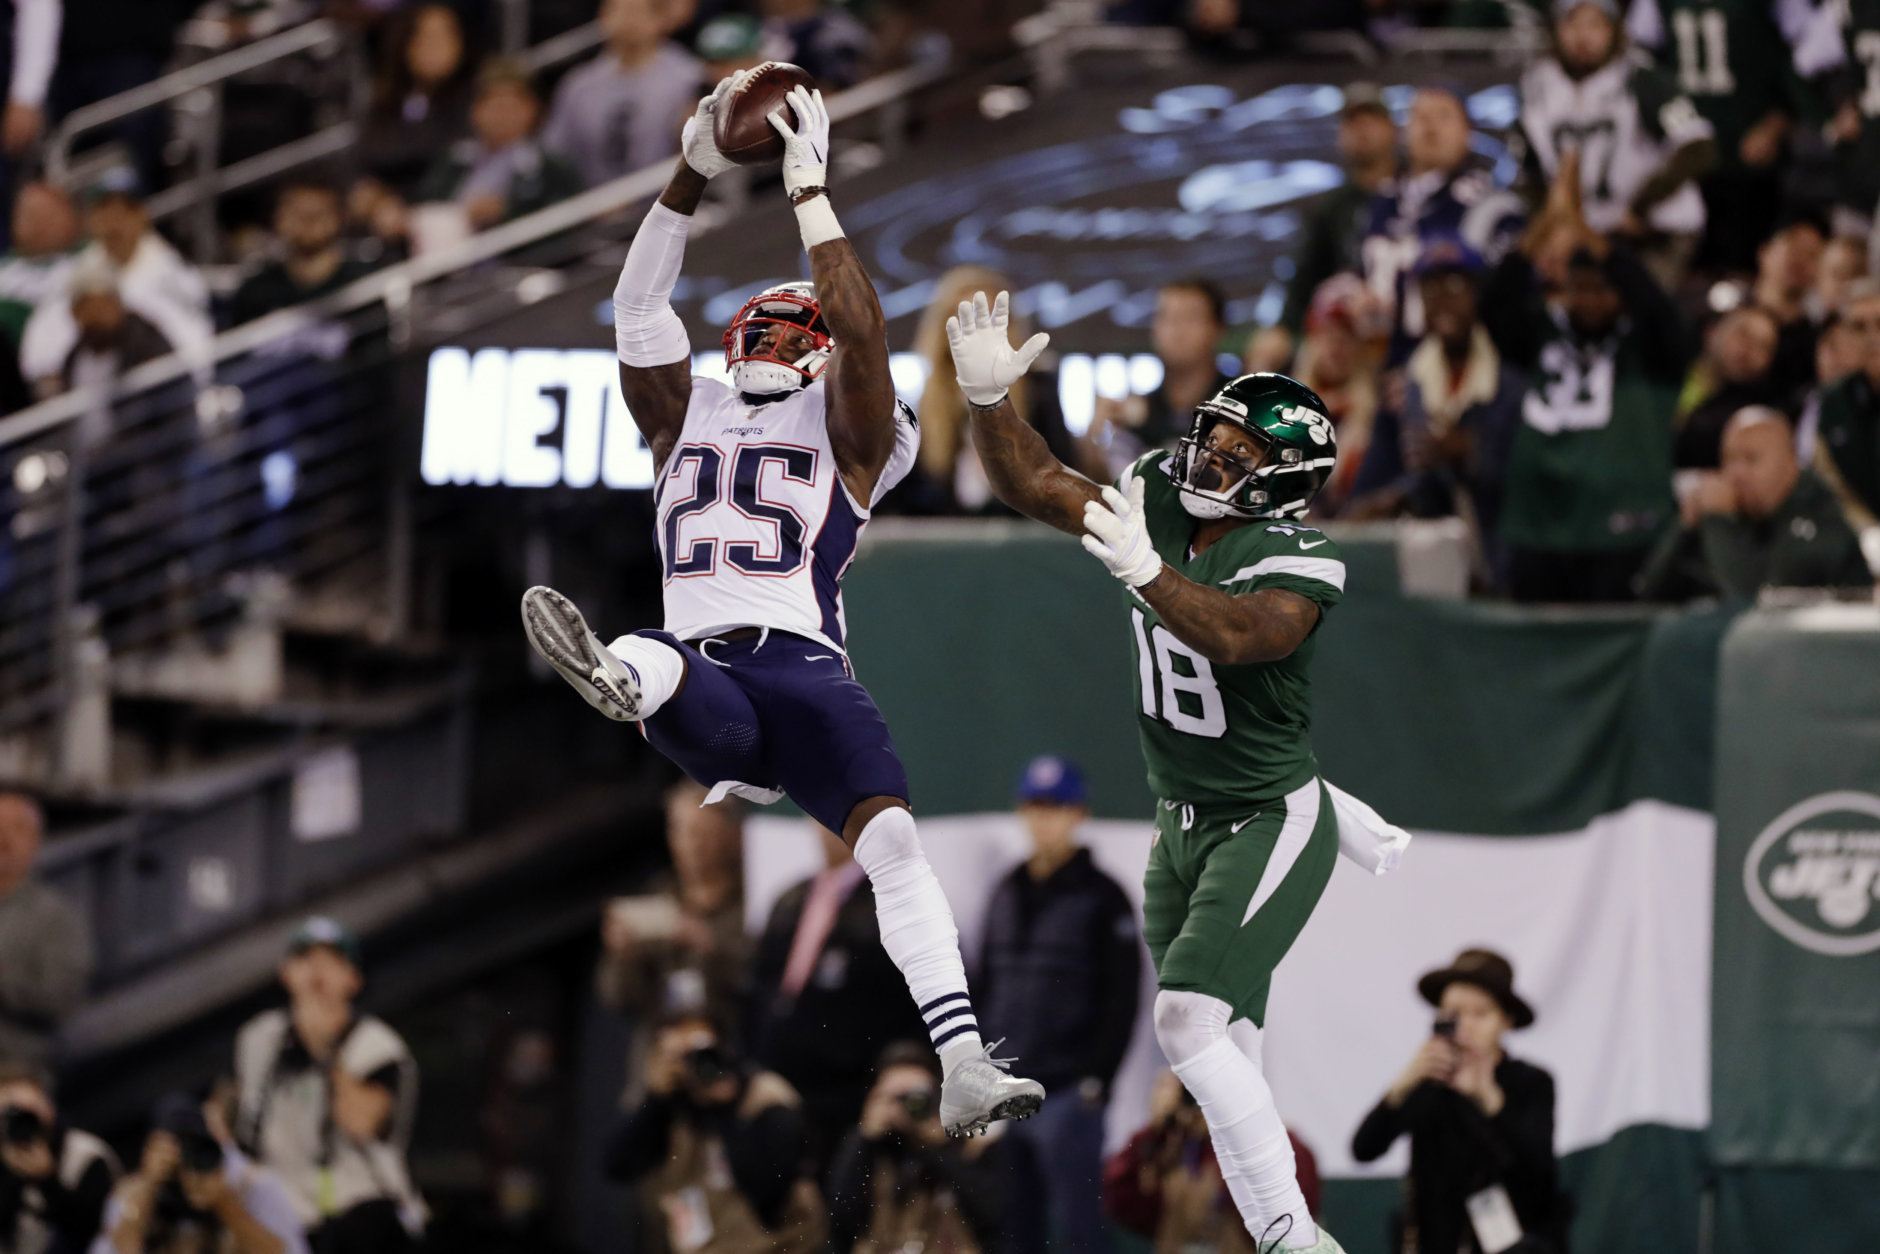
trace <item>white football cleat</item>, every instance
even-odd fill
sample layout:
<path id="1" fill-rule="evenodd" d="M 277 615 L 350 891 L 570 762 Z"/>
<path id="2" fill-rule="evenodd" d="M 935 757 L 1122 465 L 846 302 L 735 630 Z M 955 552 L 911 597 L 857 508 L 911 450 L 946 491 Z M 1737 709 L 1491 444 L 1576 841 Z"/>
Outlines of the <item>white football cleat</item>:
<path id="1" fill-rule="evenodd" d="M 1000 1042 L 995 1042 L 979 1055 L 963 1059 L 948 1072 L 942 1082 L 939 1115 L 945 1133 L 952 1137 L 969 1137 L 986 1130 L 994 1121 L 1027 1119 L 1041 1108 L 1046 1093 L 1039 1082 L 1009 1075 L 1010 1059 L 995 1059 L 991 1052 Z"/>
<path id="2" fill-rule="evenodd" d="M 530 588 L 522 597 L 521 610 L 525 632 L 532 646 L 588 703 L 614 721 L 638 721 L 643 696 L 640 678 L 635 669 L 610 651 L 588 627 L 580 611 L 565 597 L 544 585 Z"/>

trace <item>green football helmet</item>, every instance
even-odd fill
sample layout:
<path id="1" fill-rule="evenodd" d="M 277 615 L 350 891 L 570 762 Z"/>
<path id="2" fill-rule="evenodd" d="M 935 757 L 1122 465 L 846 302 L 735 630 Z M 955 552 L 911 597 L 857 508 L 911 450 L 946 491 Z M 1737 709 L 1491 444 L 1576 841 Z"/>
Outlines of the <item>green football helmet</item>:
<path id="1" fill-rule="evenodd" d="M 1185 509 L 1194 518 L 1290 518 L 1302 515 L 1331 473 L 1336 460 L 1336 437 L 1322 398 L 1290 377 L 1274 373 L 1255 373 L 1233 379 L 1197 407 L 1190 433 L 1178 442 L 1169 470 Z M 1262 451 L 1258 461 L 1235 480 L 1210 455 L 1204 443 L 1210 430 L 1225 421 L 1251 436 Z"/>

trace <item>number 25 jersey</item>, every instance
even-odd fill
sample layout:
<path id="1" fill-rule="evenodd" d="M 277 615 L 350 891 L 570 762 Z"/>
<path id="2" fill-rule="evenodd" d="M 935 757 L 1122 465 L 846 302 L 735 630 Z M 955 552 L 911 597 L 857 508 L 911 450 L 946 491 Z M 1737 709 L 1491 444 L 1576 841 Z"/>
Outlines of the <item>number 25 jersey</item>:
<path id="1" fill-rule="evenodd" d="M 1270 663 L 1214 664 L 1179 641 L 1143 601 L 1129 596 L 1139 733 L 1151 790 L 1164 800 L 1193 804 L 1266 803 L 1292 792 L 1318 772 L 1310 743 L 1311 706 L 1309 672 L 1318 637 L 1316 628 L 1292 655 Z M 1219 539 L 1197 558 L 1188 557 L 1196 520 L 1187 514 L 1169 472 L 1170 455 L 1157 451 L 1137 461 L 1132 469 L 1143 480 L 1145 521 L 1155 550 L 1173 569 L 1192 581 L 1235 595 L 1276 587 L 1316 602 L 1322 616 L 1342 599 L 1346 571 L 1336 543 L 1313 527 L 1282 520 L 1252 520 Z"/>
<path id="2" fill-rule="evenodd" d="M 666 631 L 687 641 L 750 625 L 784 630 L 844 651 L 846 636 L 840 586 L 873 506 L 909 472 L 918 450 L 919 430 L 911 409 L 895 402 L 896 444 L 868 502 L 856 502 L 841 479 L 827 427 L 826 385 L 824 379 L 774 402 L 753 405 L 722 381 L 695 376 L 681 435 L 655 481 L 657 541 L 662 563 Z"/>

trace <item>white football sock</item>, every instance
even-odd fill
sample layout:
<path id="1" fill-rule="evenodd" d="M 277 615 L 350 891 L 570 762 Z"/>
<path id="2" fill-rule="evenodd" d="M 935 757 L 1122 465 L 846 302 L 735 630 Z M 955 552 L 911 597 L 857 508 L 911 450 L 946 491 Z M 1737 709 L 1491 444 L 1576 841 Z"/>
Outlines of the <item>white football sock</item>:
<path id="1" fill-rule="evenodd" d="M 874 888 L 882 945 L 904 977 L 927 1026 L 947 1073 L 962 1059 L 982 1053 L 983 1047 L 968 992 L 955 921 L 950 906 L 921 848 L 910 811 L 896 806 L 879 814 L 867 824 L 855 843 L 854 854 Z"/>
<path id="2" fill-rule="evenodd" d="M 1306 1249 L 1317 1243 L 1319 1234 L 1298 1186 L 1293 1150 L 1261 1070 L 1243 1046 L 1257 1056 L 1259 1045 L 1257 1028 L 1251 1038 L 1239 1032 L 1240 1044 L 1229 1035 L 1230 1006 L 1224 1001 L 1193 992 L 1165 990 L 1158 994 L 1155 1009 L 1156 1036 L 1176 1075 L 1195 1098 L 1207 1121 L 1223 1179 L 1249 1233 L 1258 1241 L 1272 1222 L 1289 1215 L 1292 1222 L 1281 1243 L 1288 1249 Z"/>
<path id="3" fill-rule="evenodd" d="M 677 650 L 659 640 L 628 634 L 619 637 L 608 646 L 608 650 L 634 670 L 641 689 L 640 721 L 652 716 L 678 689 L 685 675 L 685 660 Z"/>

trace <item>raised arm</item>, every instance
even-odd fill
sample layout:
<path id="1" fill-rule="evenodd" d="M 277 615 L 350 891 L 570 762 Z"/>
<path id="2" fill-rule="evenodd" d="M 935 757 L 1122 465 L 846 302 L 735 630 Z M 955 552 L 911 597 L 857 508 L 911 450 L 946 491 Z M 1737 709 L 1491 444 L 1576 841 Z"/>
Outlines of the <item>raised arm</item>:
<path id="1" fill-rule="evenodd" d="M 681 431 L 690 396 L 692 378 L 690 348 L 685 329 L 669 302 L 679 274 L 690 225 L 709 179 L 733 165 L 717 151 L 713 135 L 713 114 L 720 100 L 736 86 L 738 74 L 723 79 L 684 125 L 681 158 L 657 204 L 649 211 L 630 248 L 613 297 L 621 389 L 633 418 L 651 450 L 656 467 L 662 467 Z"/>
<path id="2" fill-rule="evenodd" d="M 1009 341 L 1009 294 L 1003 291 L 990 304 L 984 292 L 961 304 L 956 316 L 948 318 L 947 329 L 958 381 L 968 402 L 973 443 L 996 497 L 1018 512 L 1071 534 L 1083 534 L 1084 505 L 1099 498 L 1099 486 L 1054 458 L 1042 436 L 1019 415 L 1008 399 L 1009 387 L 1023 375 L 1050 340 L 1040 332 L 1015 351 Z"/>
<path id="3" fill-rule="evenodd" d="M 872 282 L 834 214 L 826 186 L 830 123 L 820 92 L 799 86 L 789 96 L 794 125 L 778 109 L 768 120 L 786 141 L 782 175 L 800 227 L 822 315 L 836 344 L 827 369 L 828 429 L 841 473 L 856 499 L 868 502 L 895 446 L 895 394 L 890 371 L 885 318 Z"/>

